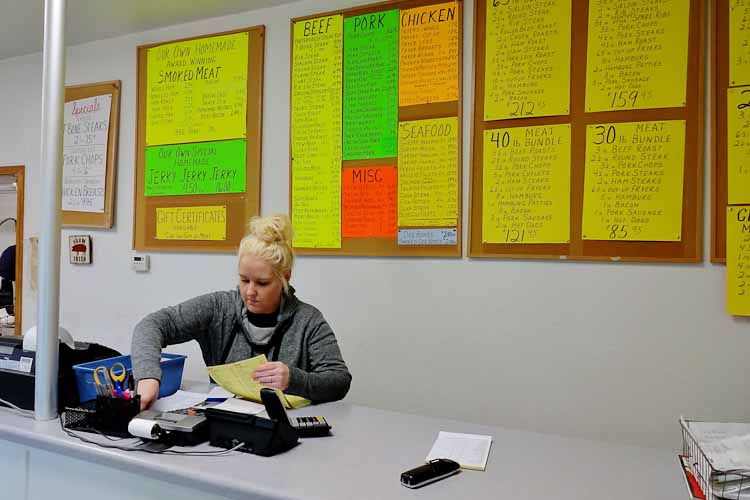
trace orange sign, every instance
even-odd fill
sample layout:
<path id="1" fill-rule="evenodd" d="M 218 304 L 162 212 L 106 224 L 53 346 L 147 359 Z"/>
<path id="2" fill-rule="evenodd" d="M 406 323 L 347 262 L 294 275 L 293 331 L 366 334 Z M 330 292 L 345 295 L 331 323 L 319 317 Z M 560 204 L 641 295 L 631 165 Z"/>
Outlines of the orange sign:
<path id="1" fill-rule="evenodd" d="M 342 175 L 342 237 L 347 238 L 384 237 L 395 238 L 397 233 L 397 167 L 362 167 L 360 168 L 344 168 Z"/>
<path id="2" fill-rule="evenodd" d="M 431 5 L 401 11 L 400 26 L 399 73 L 399 106 L 407 106 L 438 102 L 454 101 L 458 100 L 459 74 L 458 62 L 459 48 L 459 2 L 448 2 L 443 4 Z"/>

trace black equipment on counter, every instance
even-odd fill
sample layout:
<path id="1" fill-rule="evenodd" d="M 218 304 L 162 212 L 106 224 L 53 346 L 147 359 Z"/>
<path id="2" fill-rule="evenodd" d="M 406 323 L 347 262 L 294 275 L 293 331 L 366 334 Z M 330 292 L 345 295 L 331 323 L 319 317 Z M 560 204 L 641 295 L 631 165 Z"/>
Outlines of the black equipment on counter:
<path id="1" fill-rule="evenodd" d="M 36 352 L 23 350 L 23 339 L 19 337 L 0 337 L 0 398 L 24 409 L 33 410 L 36 367 Z M 58 411 L 68 406 L 76 406 L 80 403 L 75 374 L 72 367 L 77 364 L 104 359 L 121 355 L 117 351 L 95 343 L 75 342 L 75 349 L 70 348 L 67 344 L 61 342 L 59 346 L 58 373 Z"/>
<path id="2" fill-rule="evenodd" d="M 244 442 L 240 450 L 263 456 L 271 456 L 288 450 L 298 444 L 298 433 L 290 423 L 282 404 L 275 392 L 271 389 L 263 388 L 261 392 L 261 397 L 270 418 L 265 418 L 254 415 L 234 412 L 213 408 L 206 408 L 205 414 L 209 422 L 209 440 L 211 445 L 223 448 L 230 449 Z"/>

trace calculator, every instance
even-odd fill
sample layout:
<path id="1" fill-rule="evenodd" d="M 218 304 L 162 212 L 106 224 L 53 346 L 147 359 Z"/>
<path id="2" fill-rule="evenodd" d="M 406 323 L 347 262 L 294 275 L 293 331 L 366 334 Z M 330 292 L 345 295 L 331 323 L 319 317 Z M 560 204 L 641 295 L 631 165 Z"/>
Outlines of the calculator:
<path id="1" fill-rule="evenodd" d="M 329 435 L 331 427 L 324 417 L 319 416 L 309 417 L 296 417 L 290 418 L 287 414 L 285 409 L 274 390 L 267 388 L 261 388 L 261 400 L 262 400 L 269 418 L 274 421 L 286 421 L 296 430 L 299 437 L 320 437 Z"/>
<path id="2" fill-rule="evenodd" d="M 301 438 L 312 437 L 322 437 L 330 434 L 331 427 L 323 416 L 313 416 L 311 417 L 294 417 L 289 419 L 293 427 Z"/>

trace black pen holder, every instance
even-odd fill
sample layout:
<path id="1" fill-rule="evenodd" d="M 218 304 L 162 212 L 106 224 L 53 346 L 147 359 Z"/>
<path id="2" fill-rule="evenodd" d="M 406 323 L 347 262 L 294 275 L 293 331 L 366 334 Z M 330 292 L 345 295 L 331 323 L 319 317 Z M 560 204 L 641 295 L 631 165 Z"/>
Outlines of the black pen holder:
<path id="1" fill-rule="evenodd" d="M 95 405 L 94 422 L 94 428 L 102 433 L 113 436 L 126 438 L 131 436 L 128 432 L 128 426 L 130 422 L 140 411 L 140 396 L 138 395 L 130 399 L 117 398 L 105 396 L 97 396 Z"/>

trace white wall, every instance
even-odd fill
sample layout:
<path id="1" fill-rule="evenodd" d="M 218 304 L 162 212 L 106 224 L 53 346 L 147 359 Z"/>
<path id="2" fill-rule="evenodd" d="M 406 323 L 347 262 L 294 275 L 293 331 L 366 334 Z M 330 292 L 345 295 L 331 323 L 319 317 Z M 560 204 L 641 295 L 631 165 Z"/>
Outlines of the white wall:
<path id="1" fill-rule="evenodd" d="M 709 419 L 750 420 L 750 399 L 745 392 L 750 375 L 750 333 L 747 323 L 724 314 L 724 267 L 712 265 L 662 265 L 455 259 L 330 258 L 301 257 L 292 278 L 301 298 L 320 307 L 333 327 L 354 377 L 349 399 L 352 403 L 588 438 L 676 449 L 680 442 L 678 415 Z M 138 275 L 129 269 L 132 241 L 136 59 L 136 45 L 262 24 L 267 27 L 264 108 L 262 212 L 288 210 L 289 18 L 360 4 L 353 0 L 309 0 L 254 12 L 198 22 L 74 47 L 68 51 L 68 84 L 122 79 L 122 97 L 115 228 L 92 231 L 94 265 L 73 267 L 62 253 L 61 321 L 78 338 L 96 340 L 127 351 L 132 327 L 147 312 L 198 294 L 234 286 L 235 258 L 223 255 L 151 254 L 152 272 Z M 0 61 L 0 165 L 27 165 L 26 236 L 38 235 L 40 221 L 39 150 L 40 136 L 41 55 Z M 473 1 L 465 2 L 464 136 L 470 138 Z M 191 353 L 186 375 L 192 379 L 204 374 L 196 346 L 181 346 L 173 351 Z M 36 299 L 25 280 L 24 325 L 35 325 Z M 464 200 L 468 200 L 469 159 L 467 142 L 464 149 Z"/>

